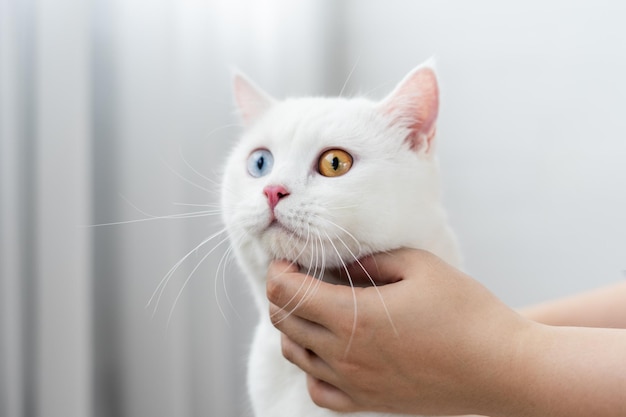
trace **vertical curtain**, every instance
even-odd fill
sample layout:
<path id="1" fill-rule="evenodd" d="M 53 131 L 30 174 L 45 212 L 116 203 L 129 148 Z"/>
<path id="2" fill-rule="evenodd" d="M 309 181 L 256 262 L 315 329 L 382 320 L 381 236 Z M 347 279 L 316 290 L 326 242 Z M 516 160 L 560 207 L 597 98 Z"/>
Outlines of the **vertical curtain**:
<path id="1" fill-rule="evenodd" d="M 8 415 L 84 415 L 89 412 L 91 391 L 90 288 L 91 248 L 89 232 L 84 228 L 90 219 L 91 202 L 89 154 L 90 148 L 89 37 L 88 10 L 84 2 L 66 1 L 58 4 L 22 2 L 2 3 L 2 148 L 2 332 L 2 382 L 3 404 Z M 64 13 L 70 7 L 73 13 Z"/>
<path id="2" fill-rule="evenodd" d="M 256 313 L 252 308 L 246 284 L 225 252 L 226 244 L 217 239 L 196 248 L 200 242 L 221 228 L 219 216 L 209 214 L 218 202 L 220 168 L 239 130 L 230 94 L 230 72 L 237 66 L 274 94 L 335 92 L 340 81 L 331 76 L 345 77 L 340 42 L 330 45 L 343 32 L 336 19 L 342 9 L 333 2 L 244 1 L 142 0 L 0 0 L 0 415 L 8 417 L 161 416 L 248 416 L 245 385 L 245 358 Z M 163 288 L 158 284 L 181 259 L 185 259 Z"/>

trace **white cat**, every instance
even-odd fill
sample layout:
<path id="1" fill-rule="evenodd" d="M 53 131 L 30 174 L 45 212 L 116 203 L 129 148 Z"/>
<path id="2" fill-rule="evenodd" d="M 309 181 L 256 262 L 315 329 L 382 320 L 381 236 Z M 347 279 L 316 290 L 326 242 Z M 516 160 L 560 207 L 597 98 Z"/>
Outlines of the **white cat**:
<path id="1" fill-rule="evenodd" d="M 266 296 L 265 273 L 271 259 L 285 259 L 295 262 L 308 274 L 322 276 L 325 269 L 337 268 L 369 254 L 404 247 L 422 248 L 431 251 L 453 265 L 460 265 L 460 254 L 441 203 L 437 161 L 433 151 L 439 98 L 436 74 L 430 62 L 411 71 L 386 98 L 377 103 L 361 98 L 299 98 L 276 101 L 240 74 L 234 78 L 234 94 L 246 130 L 227 161 L 222 190 L 223 219 L 240 266 L 250 280 L 260 317 L 249 360 L 248 383 L 253 409 L 256 417 L 326 417 L 340 414 L 317 407 L 308 396 L 304 372 L 282 358 L 279 335 L 270 321 Z M 380 414 L 360 413 L 368 416 Z"/>

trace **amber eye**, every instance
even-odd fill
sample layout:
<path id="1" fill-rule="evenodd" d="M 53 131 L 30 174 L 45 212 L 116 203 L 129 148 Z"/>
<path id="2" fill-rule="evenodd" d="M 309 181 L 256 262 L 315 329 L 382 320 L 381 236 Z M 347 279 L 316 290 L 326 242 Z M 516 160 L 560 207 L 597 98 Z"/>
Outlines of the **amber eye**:
<path id="1" fill-rule="evenodd" d="M 318 165 L 318 169 L 320 174 L 327 177 L 337 177 L 345 174 L 352 168 L 353 158 L 349 153 L 339 149 L 333 149 L 324 152 L 320 157 Z"/>

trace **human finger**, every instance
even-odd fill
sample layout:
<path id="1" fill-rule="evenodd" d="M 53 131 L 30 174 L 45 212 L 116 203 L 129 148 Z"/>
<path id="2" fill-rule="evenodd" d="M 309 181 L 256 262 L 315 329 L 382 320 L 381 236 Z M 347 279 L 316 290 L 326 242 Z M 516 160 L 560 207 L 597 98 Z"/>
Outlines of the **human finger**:
<path id="1" fill-rule="evenodd" d="M 271 262 L 268 268 L 267 274 L 267 278 L 275 277 L 284 274 L 291 274 L 299 272 L 298 264 L 283 260 L 277 260 L 272 262 Z"/>
<path id="2" fill-rule="evenodd" d="M 335 340 L 334 336 L 330 330 L 318 324 L 298 316 L 295 311 L 284 309 L 270 303 L 270 318 L 274 326 L 284 334 L 304 349 L 313 350 L 319 350 L 319 347 L 325 347 L 332 346 Z"/>
<path id="3" fill-rule="evenodd" d="M 307 374 L 307 387 L 312 401 L 318 406 L 340 412 L 350 412 L 361 411 L 349 395 L 335 386 L 323 380 Z"/>
<path id="4" fill-rule="evenodd" d="M 336 381 L 336 374 L 326 362 L 313 351 L 305 348 L 294 341 L 287 334 L 282 334 L 281 341 L 282 354 L 287 360 L 297 366 L 306 373 L 315 377 L 326 381 L 332 383 Z"/>
<path id="5" fill-rule="evenodd" d="M 277 271 L 281 271 L 281 264 L 274 263 L 268 271 L 268 277 L 266 285 L 267 297 L 271 303 L 286 310 L 293 310 L 292 314 L 321 325 L 329 329 L 335 329 L 338 318 L 352 316 L 354 305 L 354 291 L 349 287 L 327 283 L 307 275 L 296 272 L 283 272 L 276 274 Z"/>
<path id="6" fill-rule="evenodd" d="M 367 286 L 378 285 L 383 285 L 403 280 L 406 275 L 406 269 L 408 264 L 415 262 L 416 258 L 423 257 L 424 252 L 411 249 L 399 249 L 394 251 L 370 255 L 349 265 L 344 272 L 348 274 L 355 283 Z"/>

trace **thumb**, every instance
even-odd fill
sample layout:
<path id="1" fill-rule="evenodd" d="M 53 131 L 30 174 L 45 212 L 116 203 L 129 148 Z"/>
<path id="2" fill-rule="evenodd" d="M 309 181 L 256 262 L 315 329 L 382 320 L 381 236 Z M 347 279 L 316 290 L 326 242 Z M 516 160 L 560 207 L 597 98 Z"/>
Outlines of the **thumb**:
<path id="1" fill-rule="evenodd" d="M 406 272 L 408 266 L 421 258 L 422 251 L 411 249 L 400 249 L 389 252 L 376 254 L 363 258 L 348 266 L 347 271 L 355 285 L 369 286 L 378 285 L 384 285 L 401 281 L 408 278 Z"/>

